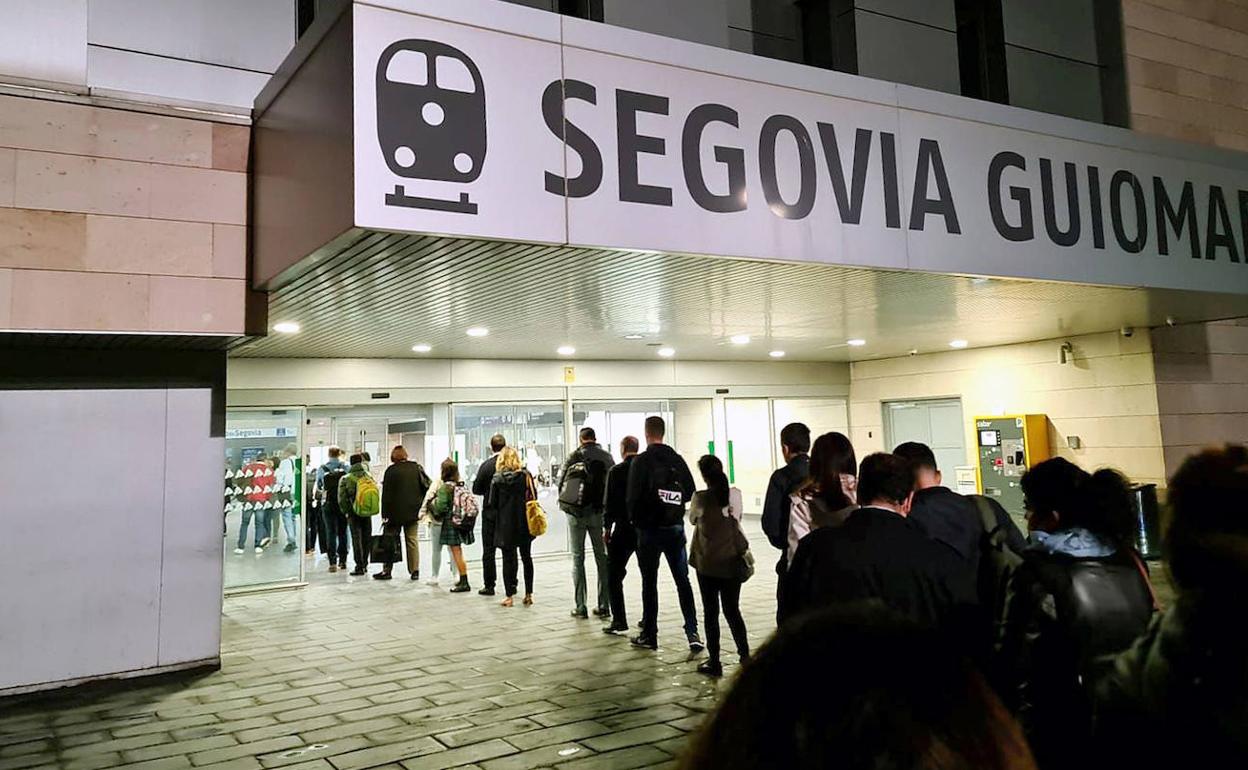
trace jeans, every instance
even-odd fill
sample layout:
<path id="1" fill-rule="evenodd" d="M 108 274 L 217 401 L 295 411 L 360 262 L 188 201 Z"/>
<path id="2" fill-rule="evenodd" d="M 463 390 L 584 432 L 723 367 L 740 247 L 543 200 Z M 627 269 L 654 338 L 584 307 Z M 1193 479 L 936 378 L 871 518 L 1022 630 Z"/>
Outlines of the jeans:
<path id="1" fill-rule="evenodd" d="M 402 530 L 403 538 L 403 545 L 406 563 L 409 574 L 415 574 L 419 572 L 419 521 L 415 521 L 406 524 L 390 523 L 383 524 L 383 532 L 387 535 L 398 535 Z M 383 571 L 388 574 L 392 571 L 392 563 L 388 563 L 383 566 Z"/>
<path id="2" fill-rule="evenodd" d="M 242 510 L 236 548 L 245 548 L 247 530 L 254 516 L 255 521 L 254 534 L 254 547 L 259 547 L 264 538 L 268 537 L 268 532 L 266 511 L 262 510 L 258 511 Z"/>
<path id="3" fill-rule="evenodd" d="M 609 564 L 608 575 L 610 606 L 614 627 L 627 630 L 628 626 L 623 584 L 627 573 L 627 565 L 637 548 L 637 531 L 627 524 L 619 524 L 614 527 L 610 542 L 607 547 Z"/>
<path id="4" fill-rule="evenodd" d="M 330 509 L 326 506 L 320 506 L 325 536 L 325 551 L 328 555 L 331 563 L 342 567 L 346 567 L 348 548 L 348 521 L 345 516 Z"/>
<path id="5" fill-rule="evenodd" d="M 585 569 L 585 539 L 587 535 L 590 539 L 596 565 L 597 589 L 598 587 L 596 608 L 605 611 L 609 609 L 609 599 L 608 566 L 606 548 L 603 538 L 603 516 L 601 512 L 576 515 L 568 514 L 570 550 L 572 557 L 572 571 L 574 590 L 575 609 L 580 612 L 587 612 L 587 579 Z"/>
<path id="6" fill-rule="evenodd" d="M 518 575 L 517 552 L 520 560 L 523 564 L 524 572 L 525 591 L 526 595 L 533 593 L 534 569 L 531 554 L 531 539 L 522 537 L 519 545 L 503 548 L 503 560 L 504 584 L 507 596 L 512 597 L 517 593 L 518 585 Z"/>
<path id="7" fill-rule="evenodd" d="M 355 565 L 355 571 L 362 572 L 366 570 L 369 563 L 372 539 L 372 522 L 370 517 L 349 514 L 348 518 L 351 531 L 352 547 Z"/>
<path id="8" fill-rule="evenodd" d="M 430 521 L 428 526 L 432 548 L 430 577 L 435 580 L 440 579 L 440 570 L 443 550 L 449 547 L 441 545 L 441 536 L 443 523 Z M 453 558 L 448 560 L 452 578 L 457 580 L 459 575 Z"/>
<path id="9" fill-rule="evenodd" d="M 697 575 L 703 605 L 707 647 L 710 660 L 718 661 L 720 657 L 720 639 L 719 612 L 721 604 L 739 655 L 743 661 L 749 657 L 749 645 L 746 626 L 740 611 L 739 603 L 742 583 L 735 580 L 706 576 L 700 573 Z"/>
<path id="10" fill-rule="evenodd" d="M 482 576 L 485 589 L 492 590 L 496 587 L 497 576 L 495 532 L 497 519 L 497 512 L 491 511 L 482 514 Z"/>
<path id="11" fill-rule="evenodd" d="M 291 544 L 298 545 L 297 533 L 294 519 L 295 517 L 293 508 L 281 508 L 281 518 L 286 536 L 286 543 Z"/>
<path id="12" fill-rule="evenodd" d="M 687 639 L 691 641 L 697 638 L 696 606 L 689 579 L 685 532 L 683 525 L 638 530 L 637 557 L 642 578 L 643 636 L 654 638 L 657 634 L 658 594 L 657 582 L 660 558 L 666 559 L 676 586 Z"/>

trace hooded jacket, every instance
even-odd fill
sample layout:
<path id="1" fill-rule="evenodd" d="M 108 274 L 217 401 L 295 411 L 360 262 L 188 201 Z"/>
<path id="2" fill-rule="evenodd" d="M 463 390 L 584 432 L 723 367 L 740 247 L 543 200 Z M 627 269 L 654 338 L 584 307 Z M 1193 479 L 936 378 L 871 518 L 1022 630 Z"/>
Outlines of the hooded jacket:
<path id="1" fill-rule="evenodd" d="M 368 475 L 367 467 L 362 463 L 351 465 L 347 473 L 338 484 L 338 503 L 341 513 L 348 516 L 354 514 L 355 510 L 354 506 L 357 490 L 358 480 Z"/>
<path id="2" fill-rule="evenodd" d="M 524 541 L 533 539 L 529 532 L 526 511 L 526 507 L 531 476 L 526 469 L 495 472 L 492 477 L 487 498 L 496 516 L 495 542 L 499 548 L 519 547 Z"/>
<path id="3" fill-rule="evenodd" d="M 629 470 L 627 493 L 627 508 L 634 526 L 639 529 L 651 529 L 667 526 L 677 526 L 683 524 L 685 506 L 691 499 L 696 488 L 694 480 L 686 462 L 674 449 L 667 445 L 657 443 L 649 445 L 645 451 L 635 457 Z M 682 499 L 679 518 L 673 517 L 661 503 L 653 488 L 653 478 L 658 470 L 665 467 L 673 472 L 673 481 L 681 486 Z"/>

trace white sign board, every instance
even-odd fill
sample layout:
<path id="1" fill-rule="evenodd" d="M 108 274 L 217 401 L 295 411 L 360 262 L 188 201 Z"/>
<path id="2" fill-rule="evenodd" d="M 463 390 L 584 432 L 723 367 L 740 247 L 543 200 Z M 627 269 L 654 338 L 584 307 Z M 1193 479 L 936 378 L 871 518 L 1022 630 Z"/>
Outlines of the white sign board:
<path id="1" fill-rule="evenodd" d="M 610 39 L 585 22 L 547 15 L 563 32 L 547 37 L 359 6 L 355 10 L 356 225 L 366 228 L 552 243 L 1176 289 L 1248 293 L 1248 160 L 1220 163 L 1155 152 L 1159 144 L 1115 129 L 1061 121 L 1094 139 L 1069 138 L 1028 129 L 1013 109 L 1010 126 L 986 122 L 981 115 L 991 109 L 955 97 L 923 96 L 943 109 L 905 107 L 905 90 L 851 78 L 670 40 L 613 30 Z M 769 82 L 744 78 L 751 68 L 765 65 Z M 872 99 L 845 96 L 857 90 L 893 97 Z M 1038 127 L 1061 119 L 1035 115 Z"/>

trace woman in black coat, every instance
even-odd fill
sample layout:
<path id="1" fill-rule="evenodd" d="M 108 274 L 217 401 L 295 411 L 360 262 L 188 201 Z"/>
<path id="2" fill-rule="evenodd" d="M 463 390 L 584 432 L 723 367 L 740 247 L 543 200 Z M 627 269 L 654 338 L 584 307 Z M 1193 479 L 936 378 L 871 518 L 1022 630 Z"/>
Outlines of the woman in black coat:
<path id="1" fill-rule="evenodd" d="M 393 448 L 391 455 L 392 464 L 385 472 L 382 483 L 381 513 L 384 535 L 395 537 L 402 531 L 407 565 L 411 581 L 419 580 L 419 521 L 422 504 L 430 483 L 429 478 L 419 463 L 411 460 L 402 445 Z M 393 562 L 386 562 L 381 571 L 372 577 L 379 580 L 391 580 Z"/>
<path id="2" fill-rule="evenodd" d="M 501 604 L 505 607 L 514 606 L 513 598 L 518 589 L 518 561 L 523 563 L 525 587 L 523 604 L 533 605 L 533 583 L 534 571 L 531 553 L 532 537 L 529 533 L 526 508 L 534 487 L 532 477 L 524 467 L 515 449 L 508 445 L 498 454 L 495 474 L 491 481 L 486 507 L 497 511 L 495 542 L 503 553 L 503 568 L 506 597 Z"/>
<path id="3" fill-rule="evenodd" d="M 1155 605 L 1145 569 L 1133 547 L 1133 509 L 1126 480 L 1118 472 L 1104 468 L 1091 475 L 1061 457 L 1036 464 L 1021 480 L 1028 513 L 1030 543 L 1010 583 L 999 649 L 998 669 L 1003 681 L 1003 697 L 1018 712 L 1041 767 L 1078 768 L 1089 759 L 1090 696 L 1085 683 L 1091 679 L 1094 658 L 1124 650 L 1146 629 Z"/>

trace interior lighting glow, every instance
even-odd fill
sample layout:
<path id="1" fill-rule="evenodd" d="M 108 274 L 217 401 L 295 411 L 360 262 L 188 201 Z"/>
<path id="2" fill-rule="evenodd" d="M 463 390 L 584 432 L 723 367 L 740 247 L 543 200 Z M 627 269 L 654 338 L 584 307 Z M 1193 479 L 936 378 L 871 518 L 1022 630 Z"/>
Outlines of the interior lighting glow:
<path id="1" fill-rule="evenodd" d="M 740 335 L 735 335 L 730 338 L 731 343 L 735 345 L 746 345 L 750 343 L 751 339 L 749 335 L 739 334 Z"/>
<path id="2" fill-rule="evenodd" d="M 669 358 L 675 355 L 676 352 L 674 348 L 668 347 L 662 347 L 658 349 L 657 353 L 660 357 Z"/>
<path id="3" fill-rule="evenodd" d="M 488 328 L 482 327 L 473 327 L 468 329 L 466 332 L 468 336 L 478 338 L 487 336 L 490 333 Z"/>
<path id="4" fill-rule="evenodd" d="M 429 353 L 432 349 L 430 345 L 426 344 L 417 344 L 412 347 L 412 351 L 418 353 Z"/>
<path id="5" fill-rule="evenodd" d="M 968 340 L 958 339 L 957 340 L 953 340 L 949 343 L 950 347 L 957 349 L 962 349 L 968 347 Z"/>
<path id="6" fill-rule="evenodd" d="M 639 340 L 644 338 L 644 335 L 640 334 L 629 334 L 624 336 L 624 339 L 629 340 Z"/>
<path id="7" fill-rule="evenodd" d="M 564 345 L 557 348 L 557 354 L 564 356 L 570 356 L 576 353 L 576 348 L 568 345 Z"/>
<path id="8" fill-rule="evenodd" d="M 301 326 L 297 322 L 289 321 L 285 321 L 276 323 L 273 328 L 275 332 L 286 334 L 292 334 L 297 333 L 301 330 Z"/>
<path id="9" fill-rule="evenodd" d="M 861 347 L 866 345 L 866 340 L 864 339 L 856 338 L 847 340 L 847 345 L 854 347 Z"/>
<path id="10" fill-rule="evenodd" d="M 782 358 L 786 356 L 786 352 L 782 350 L 774 350 L 769 352 L 769 356 L 773 358 Z"/>

